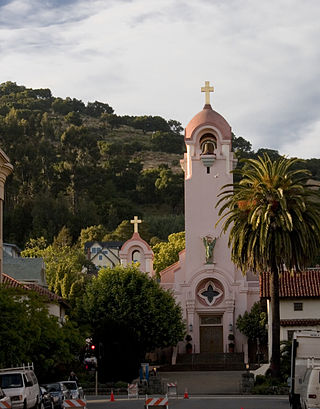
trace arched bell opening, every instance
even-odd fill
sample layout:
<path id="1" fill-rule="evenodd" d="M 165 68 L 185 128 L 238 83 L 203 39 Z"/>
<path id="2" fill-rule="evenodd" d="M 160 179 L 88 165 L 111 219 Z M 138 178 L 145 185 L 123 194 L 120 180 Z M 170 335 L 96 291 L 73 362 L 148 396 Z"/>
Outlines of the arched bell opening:
<path id="1" fill-rule="evenodd" d="M 217 148 L 217 142 L 216 138 L 213 134 L 209 133 L 205 133 L 200 139 L 200 143 L 201 155 L 214 155 Z"/>
<path id="2" fill-rule="evenodd" d="M 207 168 L 207 172 L 209 175 L 210 171 L 210 168 L 213 164 L 215 160 L 216 156 L 217 142 L 216 138 L 213 134 L 209 133 L 205 133 L 200 139 L 200 146 L 201 154 L 200 154 L 203 165 Z"/>

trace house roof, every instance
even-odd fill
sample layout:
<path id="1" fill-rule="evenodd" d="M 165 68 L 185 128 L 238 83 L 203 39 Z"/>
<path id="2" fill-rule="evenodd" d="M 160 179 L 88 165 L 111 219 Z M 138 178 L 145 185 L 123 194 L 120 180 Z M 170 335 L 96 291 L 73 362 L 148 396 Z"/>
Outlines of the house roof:
<path id="1" fill-rule="evenodd" d="M 7 274 L 3 273 L 2 276 L 2 282 L 5 286 L 15 288 L 19 288 L 27 290 L 32 290 L 45 297 L 51 301 L 56 302 L 58 302 L 65 305 L 65 306 L 69 306 L 68 305 L 64 299 L 60 296 L 39 285 L 32 283 L 22 283 Z"/>
<path id="2" fill-rule="evenodd" d="M 28 289 L 27 285 L 21 283 L 12 277 L 4 273 L 2 273 L 2 284 L 5 286 L 15 288 L 19 288 Z"/>
<path id="3" fill-rule="evenodd" d="M 320 297 L 320 269 L 312 269 L 302 272 L 294 272 L 296 273 L 285 272 L 280 275 L 279 284 L 279 298 L 291 298 Z M 260 276 L 260 298 L 270 298 L 270 286 L 269 281 L 270 273 L 262 273 Z"/>
<path id="4" fill-rule="evenodd" d="M 120 249 L 122 246 L 124 242 L 122 241 L 110 241 L 106 242 L 92 241 L 88 241 L 90 242 L 86 242 L 84 247 L 86 251 L 87 250 L 94 244 L 96 243 L 100 245 L 103 248 L 113 248 Z"/>
<path id="5" fill-rule="evenodd" d="M 91 262 L 95 263 L 95 259 L 99 258 L 97 257 L 101 255 L 103 256 L 103 257 L 114 265 L 116 261 L 116 263 L 120 263 L 120 259 L 109 247 L 108 252 L 108 254 L 104 254 L 106 253 L 102 250 L 96 253 L 93 253 L 90 260 Z M 111 253 L 112 255 L 114 259 L 113 259 L 110 257 L 109 256 Z"/>
<path id="6" fill-rule="evenodd" d="M 44 262 L 42 258 L 25 258 L 19 257 L 15 258 L 5 253 L 3 255 L 3 271 L 11 277 L 12 277 L 19 281 L 30 282 L 36 282 L 42 285 L 46 285 L 46 282 L 44 272 Z"/>
<path id="7" fill-rule="evenodd" d="M 16 253 L 20 255 L 21 251 L 21 250 L 17 245 L 9 243 L 3 243 L 3 250 L 5 251 L 10 248 L 16 251 Z"/>

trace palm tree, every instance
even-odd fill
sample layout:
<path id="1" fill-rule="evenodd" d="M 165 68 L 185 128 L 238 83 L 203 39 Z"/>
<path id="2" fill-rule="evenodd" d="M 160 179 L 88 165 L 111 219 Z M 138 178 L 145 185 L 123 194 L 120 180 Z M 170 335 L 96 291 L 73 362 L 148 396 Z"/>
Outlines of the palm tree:
<path id="1" fill-rule="evenodd" d="M 320 245 L 320 220 L 319 189 L 307 184 L 310 173 L 306 170 L 297 170 L 294 165 L 301 160 L 282 157 L 272 161 L 266 153 L 256 159 L 244 159 L 245 165 L 239 172 L 242 180 L 222 187 L 219 200 L 216 206 L 220 206 L 219 213 L 221 217 L 217 223 L 223 221 L 222 231 L 229 234 L 229 245 L 233 262 L 242 270 L 243 274 L 250 270 L 255 273 L 270 272 L 270 288 L 272 319 L 272 344 L 270 366 L 272 377 L 280 377 L 280 324 L 279 301 L 279 275 L 285 269 L 293 271 L 300 271 L 308 265 L 319 251 Z"/>

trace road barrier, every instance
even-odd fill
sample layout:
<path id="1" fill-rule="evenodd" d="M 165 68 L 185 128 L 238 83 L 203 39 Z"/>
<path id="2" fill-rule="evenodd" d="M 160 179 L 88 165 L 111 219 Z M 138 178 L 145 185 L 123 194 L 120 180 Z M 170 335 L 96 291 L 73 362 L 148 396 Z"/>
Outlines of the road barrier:
<path id="1" fill-rule="evenodd" d="M 80 408 L 78 407 L 86 408 L 86 400 L 82 399 L 67 399 L 63 401 L 63 407 L 66 408 L 75 408 L 73 407 Z"/>
<path id="2" fill-rule="evenodd" d="M 167 383 L 167 396 L 170 397 L 177 397 L 177 383 Z"/>
<path id="3" fill-rule="evenodd" d="M 163 407 L 167 409 L 168 409 L 168 397 L 164 397 L 148 398 L 146 396 L 145 404 L 145 408 L 148 409 L 151 407 L 158 407 L 156 408 Z"/>
<path id="4" fill-rule="evenodd" d="M 138 388 L 138 384 L 137 383 L 135 384 L 128 384 L 128 390 L 127 388 L 128 394 L 128 399 L 131 398 L 138 398 L 138 394 L 139 390 Z"/>
<path id="5" fill-rule="evenodd" d="M 3 409 L 11 409 L 11 404 L 9 400 L 8 401 L 4 401 L 0 402 L 0 408 Z"/>

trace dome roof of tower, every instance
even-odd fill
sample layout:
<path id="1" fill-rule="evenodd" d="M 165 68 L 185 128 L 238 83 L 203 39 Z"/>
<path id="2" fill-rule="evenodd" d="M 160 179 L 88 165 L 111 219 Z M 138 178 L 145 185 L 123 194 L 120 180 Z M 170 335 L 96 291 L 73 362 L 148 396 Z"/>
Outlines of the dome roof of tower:
<path id="1" fill-rule="evenodd" d="M 206 125 L 210 126 L 210 125 L 215 127 L 221 132 L 223 139 L 227 139 L 231 140 L 231 128 L 227 121 L 218 113 L 212 109 L 211 105 L 206 104 L 203 109 L 203 110 L 196 114 L 191 120 L 188 124 L 185 129 L 185 140 L 190 140 L 194 132 L 198 127 Z"/>

